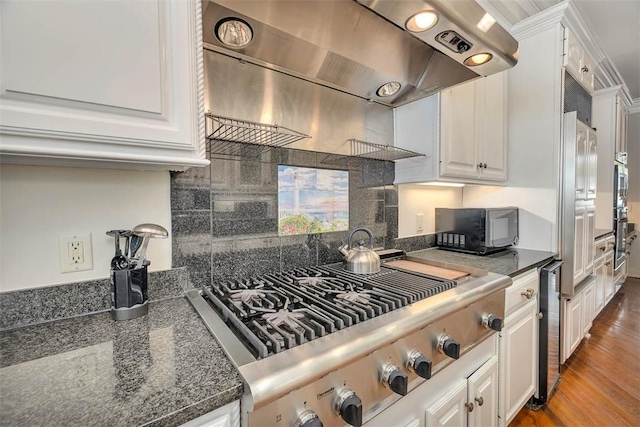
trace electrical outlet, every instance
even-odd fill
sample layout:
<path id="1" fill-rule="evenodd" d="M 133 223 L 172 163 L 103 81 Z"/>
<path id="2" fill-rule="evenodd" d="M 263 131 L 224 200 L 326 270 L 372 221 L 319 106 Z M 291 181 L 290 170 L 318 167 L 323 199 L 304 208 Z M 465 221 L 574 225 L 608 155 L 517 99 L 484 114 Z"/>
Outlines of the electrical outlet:
<path id="1" fill-rule="evenodd" d="M 424 217 L 423 213 L 418 213 L 416 216 L 416 233 L 422 233 L 424 230 Z"/>
<path id="2" fill-rule="evenodd" d="M 92 246 L 91 233 L 85 234 L 59 235 L 59 242 L 60 268 L 62 273 L 82 271 L 93 269 Z"/>

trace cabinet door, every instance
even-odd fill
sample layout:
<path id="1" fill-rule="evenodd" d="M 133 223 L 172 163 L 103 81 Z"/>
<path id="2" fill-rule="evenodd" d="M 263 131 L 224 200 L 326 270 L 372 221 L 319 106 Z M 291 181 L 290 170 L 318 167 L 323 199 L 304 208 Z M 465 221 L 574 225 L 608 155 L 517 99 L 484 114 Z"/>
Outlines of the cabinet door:
<path id="1" fill-rule="evenodd" d="M 505 426 L 513 419 L 533 394 L 536 388 L 538 340 L 537 301 L 533 300 L 526 305 L 506 318 L 503 329 L 500 333 L 500 349 L 502 357 L 500 371 L 503 378 L 504 395 L 499 400 L 500 407 L 499 412 L 504 419 Z"/>
<path id="2" fill-rule="evenodd" d="M 573 262 L 574 270 L 573 274 L 574 278 L 574 284 L 577 284 L 584 277 L 585 273 L 585 232 L 586 228 L 585 224 L 586 216 L 586 209 L 583 207 L 576 207 L 575 211 L 574 228 L 574 258 Z"/>
<path id="3" fill-rule="evenodd" d="M 467 425 L 467 380 L 461 380 L 439 399 L 430 406 L 426 408 L 426 427 L 463 427 Z"/>
<path id="4" fill-rule="evenodd" d="M 469 427 L 483 427 L 496 426 L 498 419 L 498 360 L 497 356 L 493 356 L 480 368 L 469 377 L 468 382 L 468 395 L 467 402 L 474 405 L 473 409 L 469 414 L 468 423 Z"/>
<path id="5" fill-rule="evenodd" d="M 564 360 L 568 359 L 576 348 L 577 348 L 583 336 L 582 323 L 582 293 L 574 295 L 574 297 L 566 301 L 566 307 L 564 335 L 564 343 L 565 355 Z"/>
<path id="6" fill-rule="evenodd" d="M 614 261 L 613 259 L 614 255 L 614 251 L 608 251 L 605 255 L 605 271 L 606 275 L 605 286 L 605 307 L 613 296 L 615 292 L 614 271 Z"/>
<path id="7" fill-rule="evenodd" d="M 482 123 L 482 129 L 477 129 L 476 135 L 482 135 L 477 142 L 478 146 L 478 163 L 482 162 L 483 166 L 480 170 L 480 178 L 484 180 L 507 181 L 507 110 L 507 72 L 502 72 L 474 82 L 483 89 L 476 92 L 480 95 L 479 106 L 476 111 L 476 123 Z"/>
<path id="8" fill-rule="evenodd" d="M 606 268 L 604 264 L 604 256 L 597 258 L 594 264 L 594 273 L 595 277 L 594 290 L 594 312 L 593 317 L 595 318 L 600 312 L 603 308 L 605 303 L 605 292 L 606 272 Z"/>
<path id="9" fill-rule="evenodd" d="M 580 70 L 582 65 L 583 50 L 576 37 L 567 29 L 565 29 L 565 69 L 580 83 L 582 79 L 582 75 Z"/>
<path id="10" fill-rule="evenodd" d="M 587 194 L 588 159 L 587 153 L 588 149 L 588 138 L 589 128 L 578 120 L 577 125 L 576 137 L 575 178 L 575 194 L 576 200 L 585 200 Z"/>
<path id="11" fill-rule="evenodd" d="M 590 206 L 585 209 L 586 220 L 585 221 L 585 238 L 584 242 L 585 248 L 585 276 L 591 274 L 592 274 L 594 258 L 594 247 L 595 225 L 595 206 Z"/>
<path id="12" fill-rule="evenodd" d="M 475 82 L 470 82 L 441 92 L 441 107 L 440 176 L 447 177 L 478 178 L 479 169 L 476 160 L 476 132 L 475 115 L 477 108 L 476 102 L 477 98 Z"/>
<path id="13" fill-rule="evenodd" d="M 203 93 L 202 66 L 202 47 L 197 45 L 201 28 L 200 0 L 178 1 L 153 0 L 143 1 L 48 1 L 42 2 L 9 0 L 0 3 L 2 15 L 0 73 L 0 131 L 3 135 L 2 154 L 24 158 L 37 157 L 49 165 L 75 161 L 116 161 L 136 167 L 149 164 L 204 165 L 204 106 L 198 99 Z"/>
<path id="14" fill-rule="evenodd" d="M 597 191 L 597 180 L 598 176 L 597 170 L 598 166 L 597 161 L 597 137 L 595 131 L 591 130 L 588 131 L 587 150 L 587 190 L 586 199 L 595 199 Z"/>
<path id="15" fill-rule="evenodd" d="M 620 98 L 616 96 L 616 122 L 615 127 L 616 125 L 615 138 L 615 154 L 623 152 L 623 141 L 622 143 L 623 135 L 623 126 L 624 107 Z"/>
<path id="16" fill-rule="evenodd" d="M 586 89 L 588 93 L 593 94 L 594 90 L 595 76 L 595 62 L 586 51 L 583 55 L 582 65 L 580 70 L 582 78 L 582 86 Z"/>
<path id="17" fill-rule="evenodd" d="M 582 328 L 582 337 L 587 336 L 591 328 L 594 315 L 594 282 L 586 287 L 583 291 L 582 312 L 581 324 Z"/>

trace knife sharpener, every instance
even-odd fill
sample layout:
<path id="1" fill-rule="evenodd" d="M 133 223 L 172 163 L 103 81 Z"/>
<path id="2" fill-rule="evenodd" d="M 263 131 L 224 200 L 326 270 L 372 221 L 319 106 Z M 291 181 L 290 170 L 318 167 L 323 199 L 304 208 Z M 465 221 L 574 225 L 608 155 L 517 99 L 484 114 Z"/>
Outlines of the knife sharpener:
<path id="1" fill-rule="evenodd" d="M 144 315 L 148 313 L 148 304 L 147 283 L 148 273 L 146 265 L 141 268 L 120 270 L 111 270 L 111 314 L 113 319 L 117 321 L 133 319 Z"/>

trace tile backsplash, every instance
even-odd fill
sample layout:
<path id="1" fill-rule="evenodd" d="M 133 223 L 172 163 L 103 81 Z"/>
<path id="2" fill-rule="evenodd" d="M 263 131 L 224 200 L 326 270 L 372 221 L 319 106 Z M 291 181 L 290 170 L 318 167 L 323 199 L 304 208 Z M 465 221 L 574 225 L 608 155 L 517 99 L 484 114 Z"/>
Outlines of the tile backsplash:
<path id="1" fill-rule="evenodd" d="M 393 248 L 398 234 L 398 195 L 394 185 L 394 163 L 388 162 L 291 149 L 282 148 L 265 151 L 257 158 L 238 157 L 210 158 L 212 164 L 206 168 L 194 168 L 186 172 L 171 174 L 171 197 L 173 252 L 173 267 L 188 266 L 194 284 L 281 271 L 301 266 L 311 266 L 341 261 L 342 257 L 336 248 L 347 239 L 348 231 L 288 236 L 278 236 L 278 165 L 285 165 L 349 171 L 349 229 L 364 225 L 373 231 L 375 238 L 375 247 Z"/>

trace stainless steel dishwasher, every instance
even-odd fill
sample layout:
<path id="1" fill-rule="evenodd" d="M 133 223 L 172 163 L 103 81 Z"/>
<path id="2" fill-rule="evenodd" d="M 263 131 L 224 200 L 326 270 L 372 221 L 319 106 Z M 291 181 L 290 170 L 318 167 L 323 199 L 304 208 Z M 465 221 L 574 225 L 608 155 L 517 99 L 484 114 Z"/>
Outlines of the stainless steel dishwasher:
<path id="1" fill-rule="evenodd" d="M 536 391 L 528 405 L 533 409 L 538 409 L 547 402 L 560 379 L 560 309 L 561 305 L 560 282 L 560 270 L 563 260 L 555 260 L 540 269 L 540 285 L 539 300 L 541 317 L 539 325 L 539 360 L 538 383 Z"/>

